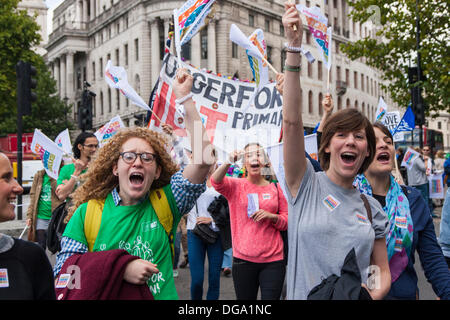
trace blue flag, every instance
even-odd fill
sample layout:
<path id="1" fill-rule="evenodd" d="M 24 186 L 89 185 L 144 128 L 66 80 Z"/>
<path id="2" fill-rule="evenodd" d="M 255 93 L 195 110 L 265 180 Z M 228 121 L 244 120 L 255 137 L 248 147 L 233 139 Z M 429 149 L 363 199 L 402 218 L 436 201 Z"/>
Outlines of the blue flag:
<path id="1" fill-rule="evenodd" d="M 415 117 L 410 104 L 404 114 L 401 120 L 394 133 L 406 131 L 410 131 L 414 130 L 415 126 Z"/>

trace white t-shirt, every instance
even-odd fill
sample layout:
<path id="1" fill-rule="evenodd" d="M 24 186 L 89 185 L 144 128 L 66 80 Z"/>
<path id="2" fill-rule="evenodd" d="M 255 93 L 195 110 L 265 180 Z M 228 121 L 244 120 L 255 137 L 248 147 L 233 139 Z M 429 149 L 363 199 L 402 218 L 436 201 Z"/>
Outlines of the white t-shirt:
<path id="1" fill-rule="evenodd" d="M 197 221 L 197 217 L 205 217 L 212 218 L 210 214 L 207 209 L 211 203 L 217 197 L 221 195 L 212 187 L 207 187 L 206 191 L 196 200 L 196 204 L 189 213 L 187 218 L 187 222 L 186 229 L 190 230 L 194 229 Z M 219 231 L 219 228 L 215 225 L 214 221 L 210 224 L 210 228 L 215 231 Z"/>

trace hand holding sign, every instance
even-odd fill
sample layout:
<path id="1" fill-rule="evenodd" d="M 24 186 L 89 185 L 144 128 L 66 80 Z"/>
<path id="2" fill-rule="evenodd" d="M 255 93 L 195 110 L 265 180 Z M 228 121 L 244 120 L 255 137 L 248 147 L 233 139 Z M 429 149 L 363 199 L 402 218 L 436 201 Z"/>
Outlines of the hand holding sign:
<path id="1" fill-rule="evenodd" d="M 192 75 L 188 72 L 188 70 L 184 68 L 181 68 L 177 70 L 177 72 L 176 77 L 173 84 L 173 90 L 177 98 L 178 99 L 182 98 L 188 95 L 191 91 L 193 83 L 193 79 Z"/>
<path id="2" fill-rule="evenodd" d="M 286 32 L 286 36 L 288 40 L 289 46 L 297 47 L 301 47 L 302 41 L 303 31 L 301 27 L 302 23 L 301 22 L 300 15 L 297 9 L 295 4 L 291 3 L 285 3 L 285 12 L 282 18 L 282 22 Z"/>

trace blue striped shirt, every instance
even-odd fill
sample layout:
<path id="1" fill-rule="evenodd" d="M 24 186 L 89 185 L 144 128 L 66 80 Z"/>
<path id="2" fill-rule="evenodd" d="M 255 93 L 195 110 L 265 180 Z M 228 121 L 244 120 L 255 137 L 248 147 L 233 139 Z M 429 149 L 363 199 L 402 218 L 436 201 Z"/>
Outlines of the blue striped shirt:
<path id="1" fill-rule="evenodd" d="M 194 184 L 192 183 L 182 175 L 182 169 L 174 174 L 171 178 L 170 186 L 178 208 L 181 215 L 188 213 L 193 207 L 197 198 L 206 190 L 206 183 L 198 184 Z M 88 248 L 85 244 L 68 237 L 62 237 L 61 244 L 61 250 L 57 255 L 56 263 L 53 270 L 55 278 L 57 276 L 66 260 L 71 256 L 75 254 L 83 254 L 88 252 Z M 116 187 L 111 193 L 116 206 L 120 206 L 122 201 Z"/>

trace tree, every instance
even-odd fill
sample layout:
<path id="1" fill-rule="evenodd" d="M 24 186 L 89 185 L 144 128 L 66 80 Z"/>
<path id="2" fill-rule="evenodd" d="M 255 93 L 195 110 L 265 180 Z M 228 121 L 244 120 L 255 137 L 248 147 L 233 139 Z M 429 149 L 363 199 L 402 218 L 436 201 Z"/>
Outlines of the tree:
<path id="1" fill-rule="evenodd" d="M 29 16 L 26 11 L 17 9 L 18 0 L 0 0 L 0 7 L 0 105 L 0 135 L 17 132 L 17 126 L 16 67 L 19 60 L 30 62 L 37 68 L 37 88 L 33 91 L 37 92 L 37 101 L 33 103 L 31 116 L 23 117 L 24 132 L 33 132 L 34 128 L 38 128 L 51 138 L 55 137 L 58 133 L 66 128 L 73 129 L 73 124 L 65 119 L 70 110 L 59 98 L 56 94 L 56 83 L 52 78 L 42 57 L 31 49 L 40 43 L 41 38 L 38 32 L 40 28 L 34 20 L 34 18 Z"/>
<path id="2" fill-rule="evenodd" d="M 410 89 L 412 85 L 408 83 L 408 67 L 417 65 L 416 30 L 416 0 L 400 0 L 396 1 L 388 0 L 362 0 L 360 1 L 349 1 L 349 5 L 353 7 L 349 15 L 354 21 L 361 23 L 371 21 L 367 24 L 375 25 L 376 37 L 366 37 L 355 42 L 350 42 L 341 45 L 341 49 L 351 59 L 365 58 L 365 63 L 382 71 L 383 79 L 387 81 L 383 88 L 388 90 L 392 98 L 398 105 L 406 107 L 411 99 Z M 421 67 L 424 77 L 421 82 L 423 95 L 425 103 L 428 107 L 427 114 L 442 111 L 450 112 L 449 61 L 450 57 L 448 43 L 450 38 L 448 2 L 440 0 L 419 0 L 418 10 L 420 21 L 420 43 Z"/>

